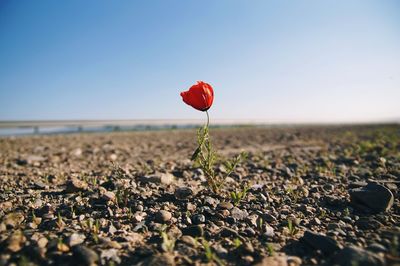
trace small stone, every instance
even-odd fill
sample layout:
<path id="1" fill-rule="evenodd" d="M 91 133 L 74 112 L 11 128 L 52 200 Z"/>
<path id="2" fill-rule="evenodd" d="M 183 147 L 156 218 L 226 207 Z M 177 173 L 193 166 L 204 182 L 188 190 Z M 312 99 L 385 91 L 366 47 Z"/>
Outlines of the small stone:
<path id="1" fill-rule="evenodd" d="M 354 207 L 360 209 L 360 205 L 367 207 L 372 211 L 377 213 L 387 211 L 391 208 L 394 202 L 394 197 L 391 191 L 385 187 L 381 185 L 374 183 L 369 183 L 367 186 L 359 188 L 351 189 L 349 191 L 351 203 Z"/>
<path id="2" fill-rule="evenodd" d="M 168 173 L 159 173 L 154 175 L 144 176 L 140 177 L 140 181 L 144 183 L 152 183 L 169 185 L 170 184 L 174 181 L 174 177 L 172 174 Z"/>
<path id="3" fill-rule="evenodd" d="M 188 198 L 194 194 L 192 189 L 188 187 L 180 187 L 176 189 L 174 194 L 177 199 L 182 200 L 186 199 Z"/>
<path id="4" fill-rule="evenodd" d="M 237 237 L 239 235 L 237 231 L 233 229 L 227 227 L 223 227 L 223 228 L 220 233 L 221 236 L 224 237 Z"/>
<path id="5" fill-rule="evenodd" d="M 74 149 L 71 153 L 72 155 L 76 157 L 80 157 L 81 156 L 83 152 L 81 148 L 78 148 Z"/>
<path id="6" fill-rule="evenodd" d="M 26 239 L 22 232 L 20 231 L 15 231 L 7 240 L 7 249 L 11 251 L 12 252 L 17 252 L 22 249 L 26 240 Z"/>
<path id="7" fill-rule="evenodd" d="M 288 256 L 287 258 L 287 262 L 289 266 L 298 266 L 302 264 L 302 262 L 301 258 L 300 258 L 296 256 Z"/>
<path id="8" fill-rule="evenodd" d="M 241 220 L 245 219 L 248 215 L 247 211 L 243 210 L 245 211 L 238 209 L 240 208 L 235 207 L 231 210 L 231 214 L 232 218 L 236 219 L 237 220 Z"/>
<path id="9" fill-rule="evenodd" d="M 196 247 L 196 241 L 192 236 L 188 235 L 183 235 L 182 237 L 181 235 L 180 241 L 186 244 L 194 247 L 195 245 Z"/>
<path id="10" fill-rule="evenodd" d="M 324 190 L 329 192 L 334 190 L 335 189 L 334 185 L 330 184 L 326 184 L 322 186 L 324 187 L 323 188 Z"/>
<path id="11" fill-rule="evenodd" d="M 201 224 L 205 223 L 206 218 L 205 217 L 203 214 L 195 214 L 197 215 L 193 215 L 191 219 L 194 225 L 195 224 Z"/>
<path id="12" fill-rule="evenodd" d="M 321 225 L 321 222 L 319 218 L 315 217 L 313 220 L 313 223 L 317 225 Z"/>
<path id="13" fill-rule="evenodd" d="M 262 216 L 261 216 L 264 221 L 272 223 L 270 222 L 276 222 L 277 220 L 278 219 L 274 216 L 268 213 L 264 213 L 266 214 L 262 214 Z"/>
<path id="14" fill-rule="evenodd" d="M 76 260 L 83 265 L 87 265 L 89 266 L 96 265 L 99 259 L 99 257 L 97 253 L 91 249 L 87 247 L 80 245 L 78 245 L 73 248 L 73 255 Z"/>
<path id="15" fill-rule="evenodd" d="M 113 203 L 116 199 L 116 196 L 114 192 L 108 191 L 107 191 L 103 193 L 102 198 L 107 201 L 112 201 Z"/>
<path id="16" fill-rule="evenodd" d="M 49 242 L 47 238 L 43 237 L 42 236 L 39 240 L 38 238 L 37 244 L 39 248 L 45 248 L 47 246 L 48 242 Z"/>
<path id="17" fill-rule="evenodd" d="M 7 227 L 16 228 L 25 220 L 24 214 L 21 212 L 15 212 L 7 214 L 3 219 L 3 222 Z"/>
<path id="18" fill-rule="evenodd" d="M 37 181 L 35 181 L 34 184 L 34 188 L 40 190 L 44 189 L 48 189 L 48 185 L 47 185 L 41 181 L 39 180 Z"/>
<path id="19" fill-rule="evenodd" d="M 255 236 L 256 234 L 255 230 L 250 227 L 247 227 L 245 230 L 245 234 L 250 237 Z"/>
<path id="20" fill-rule="evenodd" d="M 366 248 L 370 251 L 377 253 L 381 252 L 386 253 L 388 251 L 386 247 L 378 243 L 374 243 L 370 245 Z"/>
<path id="21" fill-rule="evenodd" d="M 339 250 L 340 246 L 338 242 L 330 237 L 320 234 L 312 232 L 307 230 L 306 232 L 305 230 L 304 236 L 300 239 L 304 241 L 312 247 L 317 250 L 321 250 L 323 252 L 327 254 L 331 254 Z"/>
<path id="22" fill-rule="evenodd" d="M 206 198 L 205 196 L 204 203 L 204 204 L 214 208 L 219 202 L 220 201 L 214 198 L 213 197 L 207 196 Z"/>
<path id="23" fill-rule="evenodd" d="M 252 265 L 254 261 L 254 258 L 252 257 L 253 256 L 247 255 L 242 258 L 246 265 Z"/>
<path id="24" fill-rule="evenodd" d="M 140 263 L 135 265 L 141 266 L 145 266 L 149 265 L 156 266 L 175 266 L 174 256 L 170 254 L 166 253 L 162 253 L 164 254 L 155 254 L 146 259 Z"/>
<path id="25" fill-rule="evenodd" d="M 328 230 L 335 230 L 340 228 L 340 226 L 336 223 L 329 223 L 327 227 Z"/>
<path id="26" fill-rule="evenodd" d="M 357 227 L 363 230 L 369 230 L 381 228 L 383 226 L 380 222 L 376 220 L 371 217 L 363 217 L 356 221 L 356 223 Z"/>
<path id="27" fill-rule="evenodd" d="M 164 223 L 170 221 L 172 217 L 172 214 L 168 211 L 164 210 L 160 210 L 160 211 L 156 213 L 155 218 L 156 221 L 162 223 Z"/>
<path id="28" fill-rule="evenodd" d="M 78 245 L 83 243 L 86 237 L 82 234 L 74 233 L 69 236 L 67 240 L 67 244 L 71 247 Z"/>
<path id="29" fill-rule="evenodd" d="M 373 253 L 354 246 L 344 248 L 335 255 L 332 260 L 332 265 L 351 266 L 355 265 L 372 266 L 380 266 L 385 265 L 384 259 L 381 257 Z"/>
<path id="30" fill-rule="evenodd" d="M 118 253 L 117 249 L 112 248 L 110 249 L 102 250 L 101 253 L 100 258 L 101 256 L 102 261 L 104 260 L 108 261 L 112 261 L 118 264 L 122 263 L 121 262 L 121 260 L 119 256 L 118 257 Z M 101 263 L 104 265 L 105 265 L 105 263 Z"/>
<path id="31" fill-rule="evenodd" d="M 6 202 L 1 202 L 0 205 L 0 209 L 3 210 L 8 210 L 12 208 L 12 202 L 10 201 L 4 201 Z"/>
<path id="32" fill-rule="evenodd" d="M 203 228 L 199 225 L 193 225 L 195 226 L 190 226 L 182 229 L 182 230 L 183 235 L 189 235 L 193 237 L 199 237 L 203 236 L 204 230 L 203 232 Z"/>
<path id="33" fill-rule="evenodd" d="M 264 228 L 263 226 L 264 231 L 263 235 L 269 238 L 273 237 L 274 235 L 274 231 L 273 227 L 269 226 L 271 225 L 265 224 L 264 223 Z"/>
<path id="34" fill-rule="evenodd" d="M 260 262 L 253 265 L 256 266 L 288 266 L 286 258 L 282 256 L 274 256 L 270 257 L 268 256 L 264 256 Z"/>
<path id="35" fill-rule="evenodd" d="M 37 199 L 32 203 L 34 204 L 32 204 L 34 208 L 39 208 L 43 205 L 43 201 L 41 199 Z"/>
<path id="36" fill-rule="evenodd" d="M 217 209 L 224 209 L 229 210 L 233 208 L 233 204 L 229 202 L 220 202 L 217 207 L 219 208 Z"/>
<path id="37" fill-rule="evenodd" d="M 40 162 L 42 162 L 46 160 L 47 159 L 41 156 L 35 155 L 30 155 L 26 157 L 26 160 L 28 164 L 35 165 L 40 165 Z"/>
<path id="38" fill-rule="evenodd" d="M 76 178 L 72 178 L 71 180 L 67 181 L 66 186 L 66 187 L 65 191 L 68 193 L 74 193 L 87 190 L 88 189 L 88 185 L 87 183 Z"/>

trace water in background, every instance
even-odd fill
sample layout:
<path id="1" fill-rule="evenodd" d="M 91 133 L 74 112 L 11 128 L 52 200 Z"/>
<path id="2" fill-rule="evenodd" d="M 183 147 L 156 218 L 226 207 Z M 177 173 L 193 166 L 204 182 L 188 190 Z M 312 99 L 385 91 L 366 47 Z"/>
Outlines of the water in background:
<path id="1" fill-rule="evenodd" d="M 198 126 L 198 125 L 189 124 L 185 125 L 148 125 L 142 124 L 144 125 L 124 126 L 105 126 L 89 127 L 91 126 L 83 127 L 73 127 L 69 126 L 61 127 L 42 127 L 38 128 L 32 127 L 6 128 L 0 128 L 0 136 L 18 136 L 35 135 L 58 134 L 66 134 L 86 132 L 86 133 L 103 132 L 131 131 L 144 131 L 148 130 L 151 131 L 155 130 L 176 129 L 183 129 L 194 128 Z"/>

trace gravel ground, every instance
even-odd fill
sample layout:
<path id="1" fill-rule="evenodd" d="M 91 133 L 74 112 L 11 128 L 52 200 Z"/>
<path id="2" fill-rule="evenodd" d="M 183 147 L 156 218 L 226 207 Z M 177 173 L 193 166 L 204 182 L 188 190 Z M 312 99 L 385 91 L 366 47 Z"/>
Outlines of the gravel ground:
<path id="1" fill-rule="evenodd" d="M 400 205 L 399 200 L 400 170 L 400 125 L 367 126 L 335 126 L 211 129 L 211 135 L 222 160 L 244 151 L 249 155 L 225 181 L 224 189 L 217 195 L 207 189 L 204 174 L 189 159 L 196 145 L 196 133 L 192 130 L 55 135 L 11 138 L 0 138 L 0 265 L 255 265 L 400 265 Z M 226 170 L 221 162 L 215 170 L 222 176 Z M 232 195 L 236 191 L 236 201 Z"/>

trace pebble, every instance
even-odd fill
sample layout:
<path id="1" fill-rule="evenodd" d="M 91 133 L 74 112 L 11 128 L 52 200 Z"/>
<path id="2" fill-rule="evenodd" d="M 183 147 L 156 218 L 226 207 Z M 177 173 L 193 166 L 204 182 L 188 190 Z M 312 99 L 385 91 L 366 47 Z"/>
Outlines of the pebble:
<path id="1" fill-rule="evenodd" d="M 192 189 L 188 187 L 180 187 L 176 189 L 174 193 L 175 197 L 180 200 L 186 199 L 188 198 L 194 194 Z"/>
<path id="2" fill-rule="evenodd" d="M 388 211 L 392 206 L 394 202 L 394 198 L 393 194 L 390 190 L 383 186 L 375 183 L 369 183 L 367 186 L 358 188 L 350 189 L 349 191 L 351 204 L 356 208 L 363 210 L 363 206 L 367 207 L 372 211 L 376 213 Z"/>
<path id="3" fill-rule="evenodd" d="M 304 232 L 304 236 L 300 239 L 304 241 L 312 247 L 317 250 L 320 250 L 326 254 L 331 254 L 339 250 L 340 246 L 338 242 L 330 237 L 320 234 L 312 232 L 308 230 Z"/>
<path id="4" fill-rule="evenodd" d="M 171 212 L 165 210 L 161 210 L 157 212 L 155 216 L 155 220 L 158 222 L 163 223 L 167 222 L 171 220 L 172 216 Z"/>
<path id="5" fill-rule="evenodd" d="M 204 204 L 209 206 L 214 207 L 219 203 L 219 200 L 216 199 L 212 197 L 207 196 L 206 198 L 205 196 L 204 203 Z"/>
<path id="6" fill-rule="evenodd" d="M 377 253 L 381 252 L 385 252 L 384 253 L 388 251 L 386 247 L 378 243 L 373 243 L 367 247 L 367 250 Z"/>
<path id="7" fill-rule="evenodd" d="M 8 227 L 13 228 L 17 228 L 25 219 L 25 217 L 22 212 L 14 212 L 6 215 L 3 219 L 3 223 Z"/>
<path id="8" fill-rule="evenodd" d="M 13 252 L 17 252 L 22 249 L 26 240 L 26 238 L 22 232 L 20 231 L 14 231 L 7 240 L 6 246 L 8 250 L 12 251 Z"/>
<path id="9" fill-rule="evenodd" d="M 282 256 L 274 256 L 270 257 L 268 256 L 264 256 L 259 263 L 254 264 L 254 266 L 288 266 L 286 257 Z"/>
<path id="10" fill-rule="evenodd" d="M 381 257 L 369 251 L 353 246 L 349 246 L 344 248 L 335 255 L 332 259 L 332 264 L 344 266 L 362 265 L 365 266 L 381 266 L 385 265 L 384 259 Z"/>
<path id="11" fill-rule="evenodd" d="M 74 233 L 69 236 L 67 240 L 67 244 L 71 247 L 81 244 L 85 241 L 85 235 L 76 233 Z"/>
<path id="12" fill-rule="evenodd" d="M 274 228 L 267 224 L 264 224 L 264 229 L 263 227 L 264 232 L 263 235 L 269 238 L 273 237 L 275 235 L 274 230 Z"/>
<path id="13" fill-rule="evenodd" d="M 202 227 L 199 225 L 195 225 L 193 226 L 189 226 L 185 228 L 182 229 L 183 236 L 184 235 L 188 235 L 194 237 L 199 237 L 203 236 L 204 231 Z"/>
<path id="14" fill-rule="evenodd" d="M 68 193 L 74 193 L 87 190 L 88 189 L 88 185 L 87 183 L 76 178 L 73 178 L 68 181 L 67 180 L 65 192 Z"/>
<path id="15" fill-rule="evenodd" d="M 172 174 L 168 173 L 159 173 L 157 174 L 145 176 L 140 177 L 140 181 L 144 183 L 152 183 L 168 185 L 174 182 L 175 177 Z"/>
<path id="16" fill-rule="evenodd" d="M 110 249 L 102 250 L 101 253 L 100 258 L 101 256 L 102 261 L 104 260 L 108 261 L 112 261 L 118 264 L 122 263 L 121 262 L 121 260 L 119 256 L 118 257 L 118 253 L 117 249 L 112 248 Z M 101 263 L 104 265 L 107 263 Z M 110 264 L 109 262 L 108 266 Z"/>
<path id="17" fill-rule="evenodd" d="M 276 222 L 277 220 L 277 219 L 274 215 L 267 213 L 266 213 L 262 215 L 262 219 L 267 222 Z"/>
<path id="18" fill-rule="evenodd" d="M 103 193 L 102 198 L 107 201 L 112 201 L 113 203 L 116 199 L 116 196 L 114 192 L 108 191 L 107 191 Z"/>
<path id="19" fill-rule="evenodd" d="M 237 231 L 233 229 L 227 227 L 223 227 L 223 228 L 220 233 L 221 236 L 224 237 L 237 237 L 239 235 Z"/>
<path id="20" fill-rule="evenodd" d="M 73 256 L 77 262 L 81 265 L 85 265 L 90 266 L 96 265 L 99 259 L 99 257 L 97 253 L 91 249 L 85 246 L 81 245 L 76 245 L 78 246 L 74 246 L 73 251 Z"/>
<path id="21" fill-rule="evenodd" d="M 245 234 L 250 237 L 255 236 L 256 234 L 255 230 L 253 228 L 249 227 L 248 226 L 245 230 Z"/>
<path id="22" fill-rule="evenodd" d="M 47 189 L 50 187 L 43 182 L 39 180 L 37 181 L 35 181 L 34 184 L 34 188 L 40 190 Z"/>
<path id="23" fill-rule="evenodd" d="M 195 214 L 197 215 L 193 215 L 191 219 L 194 225 L 195 224 L 201 224 L 205 223 L 206 218 L 205 217 L 203 214 Z"/>
<path id="24" fill-rule="evenodd" d="M 229 202 L 220 202 L 217 207 L 219 208 L 217 209 L 228 210 L 229 210 L 233 208 L 233 204 Z"/>
<path id="25" fill-rule="evenodd" d="M 232 218 L 236 219 L 237 220 L 241 220 L 245 219 L 248 215 L 247 211 L 245 210 L 240 210 L 239 208 L 235 207 L 231 210 L 231 214 Z"/>
<path id="26" fill-rule="evenodd" d="M 194 247 L 196 246 L 196 241 L 192 236 L 188 235 L 183 235 L 182 237 L 181 235 L 180 241 Z"/>

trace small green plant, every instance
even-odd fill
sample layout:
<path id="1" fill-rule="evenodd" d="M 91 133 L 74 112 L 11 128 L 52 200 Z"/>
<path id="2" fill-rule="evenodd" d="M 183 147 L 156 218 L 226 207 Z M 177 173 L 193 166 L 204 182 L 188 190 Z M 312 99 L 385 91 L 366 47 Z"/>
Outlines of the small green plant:
<path id="1" fill-rule="evenodd" d="M 237 206 L 240 202 L 241 201 L 246 197 L 249 186 L 246 185 L 241 191 L 237 191 L 231 192 L 231 199 L 232 199 L 235 206 Z"/>
<path id="2" fill-rule="evenodd" d="M 174 250 L 176 240 L 172 238 L 170 238 L 166 232 L 161 232 L 162 241 L 161 248 L 166 252 L 170 252 L 171 254 Z"/>
<path id="3" fill-rule="evenodd" d="M 215 170 L 215 165 L 217 161 L 218 156 L 213 147 L 209 133 L 209 116 L 206 110 L 207 116 L 207 124 L 199 129 L 197 135 L 197 142 L 198 146 L 192 156 L 191 160 L 196 162 L 203 171 L 206 177 L 208 186 L 214 193 L 218 193 L 223 185 L 226 178 L 230 176 L 240 162 L 245 158 L 247 154 L 242 152 L 231 160 L 228 160 L 223 163 L 226 168 L 226 173 L 222 176 L 218 175 Z"/>
<path id="4" fill-rule="evenodd" d="M 288 232 L 291 236 L 292 236 L 296 235 L 299 231 L 298 229 L 291 219 L 289 219 L 288 222 L 287 226 Z"/>
<path id="5" fill-rule="evenodd" d="M 233 243 L 235 247 L 235 248 L 239 248 L 242 244 L 242 242 L 239 238 L 235 238 L 233 241 Z"/>
<path id="6" fill-rule="evenodd" d="M 129 195 L 129 190 L 127 189 L 119 189 L 118 187 L 116 194 L 116 202 L 118 207 L 124 207 L 128 205 Z"/>
<path id="7" fill-rule="evenodd" d="M 272 243 L 267 243 L 266 248 L 267 246 L 268 255 L 270 256 L 274 256 L 275 252 L 274 247 Z"/>
<path id="8" fill-rule="evenodd" d="M 206 258 L 207 258 L 207 261 L 211 263 L 212 262 L 216 263 L 217 265 L 221 266 L 225 265 L 221 259 L 213 252 L 209 243 L 209 242 L 204 239 L 202 239 L 202 245 L 204 249 Z"/>
<path id="9" fill-rule="evenodd" d="M 344 216 L 349 216 L 350 215 L 350 211 L 349 208 L 346 207 L 343 212 Z"/>
<path id="10" fill-rule="evenodd" d="M 162 239 L 161 247 L 163 251 L 172 253 L 174 250 L 176 239 L 170 237 L 167 233 L 167 225 L 163 224 L 158 229 L 158 231 Z"/>
<path id="11" fill-rule="evenodd" d="M 61 212 L 58 212 L 56 224 L 59 230 L 62 230 L 64 228 L 65 224 L 60 213 Z"/>
<path id="12" fill-rule="evenodd" d="M 94 241 L 97 244 L 99 242 L 99 238 L 98 236 L 100 232 L 100 223 L 99 219 L 96 219 L 94 222 L 93 219 L 88 219 L 87 221 L 86 219 L 86 224 L 84 227 L 81 223 L 82 227 L 82 228 L 86 228 L 86 229 L 92 237 Z"/>
<path id="13" fill-rule="evenodd" d="M 132 219 L 133 218 L 133 214 L 131 206 L 130 208 L 129 206 L 127 215 L 128 219 Z"/>
<path id="14" fill-rule="evenodd" d="M 262 217 L 260 215 L 256 221 L 256 223 L 257 229 L 261 232 L 265 231 L 264 230 L 264 221 Z"/>
<path id="15" fill-rule="evenodd" d="M 73 205 L 72 207 L 71 205 L 70 209 L 71 217 L 74 218 L 76 217 L 76 213 Z"/>
<path id="16" fill-rule="evenodd" d="M 317 217 L 321 219 L 325 217 L 326 217 L 327 213 L 326 210 L 322 209 L 319 214 L 319 217 Z"/>

